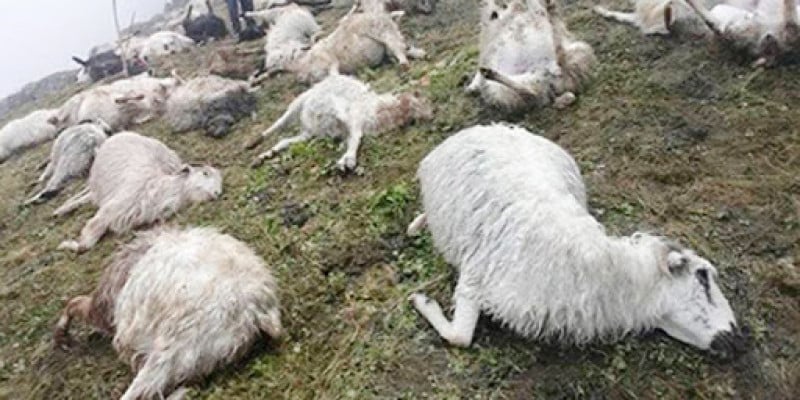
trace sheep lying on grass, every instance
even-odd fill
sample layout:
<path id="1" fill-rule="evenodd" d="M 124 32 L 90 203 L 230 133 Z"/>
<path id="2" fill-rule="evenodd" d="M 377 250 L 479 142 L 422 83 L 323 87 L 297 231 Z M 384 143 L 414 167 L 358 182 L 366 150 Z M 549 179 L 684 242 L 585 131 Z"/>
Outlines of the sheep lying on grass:
<path id="1" fill-rule="evenodd" d="M 594 11 L 603 17 L 611 19 L 634 26 L 641 30 L 644 35 L 666 35 L 670 34 L 674 23 L 686 20 L 695 19 L 695 15 L 683 0 L 637 0 L 635 3 L 635 10 L 632 12 L 624 12 L 612 11 L 600 6 L 594 7 Z"/>
<path id="2" fill-rule="evenodd" d="M 205 43 L 212 39 L 219 40 L 228 35 L 228 31 L 224 21 L 214 13 L 210 0 L 206 0 L 207 13 L 192 19 L 192 13 L 194 5 L 190 5 L 182 22 L 185 34 L 197 43 Z"/>
<path id="3" fill-rule="evenodd" d="M 44 171 L 36 182 L 42 184 L 47 181 L 42 190 L 27 201 L 26 205 L 45 201 L 57 195 L 66 185 L 70 180 L 87 174 L 95 156 L 97 148 L 106 140 L 108 134 L 112 133 L 110 128 L 104 121 L 89 121 L 64 130 L 54 142 L 49 159 Z"/>
<path id="4" fill-rule="evenodd" d="M 90 249 L 100 240 L 107 230 L 117 233 L 127 232 L 133 228 L 165 220 L 176 212 L 192 203 L 204 202 L 216 199 L 222 193 L 222 177 L 218 170 L 209 166 L 195 167 L 183 164 L 179 156 L 160 141 L 131 132 L 122 132 L 111 137 L 99 148 L 90 172 L 87 188 L 69 200 L 53 213 L 57 216 L 64 215 L 87 203 L 94 203 L 99 211 L 84 225 L 79 241 L 64 241 L 58 248 L 80 252 Z"/>
<path id="5" fill-rule="evenodd" d="M 321 29 L 314 17 L 306 8 L 292 4 L 260 11 L 249 12 L 245 14 L 271 26 L 265 42 L 264 51 L 266 56 L 263 68 L 254 78 L 255 80 L 259 76 L 268 77 L 278 72 L 285 70 L 310 48 L 316 35 L 320 33 Z"/>
<path id="6" fill-rule="evenodd" d="M 71 97 L 59 108 L 58 112 L 50 121 L 60 129 L 64 129 L 85 120 L 104 120 L 113 131 L 124 130 L 136 124 L 143 123 L 161 114 L 164 110 L 164 104 L 171 93 L 181 82 L 175 78 L 157 78 L 144 75 L 118 81 L 86 90 Z"/>
<path id="7" fill-rule="evenodd" d="M 58 132 L 58 128 L 51 121 L 52 117 L 57 114 L 57 110 L 49 109 L 33 111 L 22 118 L 15 119 L 9 122 L 0 129 L 0 163 L 2 163 L 13 155 L 40 144 L 55 138 Z"/>
<path id="8" fill-rule="evenodd" d="M 107 335 L 113 335 L 113 345 L 120 358 L 135 370 L 135 377 L 121 399 L 153 399 L 181 393 L 180 385 L 203 377 L 243 356 L 263 333 L 277 339 L 282 333 L 276 283 L 261 259 L 242 242 L 209 228 L 191 228 L 186 230 L 166 229 L 143 233 L 115 254 L 106 268 L 95 291 L 90 296 L 78 296 L 68 302 L 54 330 L 54 342 L 61 347 L 69 346 L 69 328 L 73 318 L 83 320 Z"/>
<path id="9" fill-rule="evenodd" d="M 250 93 L 250 87 L 247 82 L 228 79 L 212 75 L 192 79 L 186 82 L 176 89 L 169 98 L 166 104 L 165 119 L 175 132 L 180 132 L 202 128 L 208 136 L 219 138 L 226 135 L 234 124 L 243 117 L 248 116 L 255 110 L 256 100 L 254 95 Z"/>
<path id="10" fill-rule="evenodd" d="M 613 339 L 628 333 L 660 328 L 673 337 L 697 347 L 724 354 L 738 351 L 742 345 L 732 310 L 716 283 L 717 271 L 709 261 L 661 237 L 640 233 L 627 237 L 608 236 L 602 226 L 588 212 L 584 185 L 577 165 L 569 154 L 553 142 L 517 127 L 494 125 L 468 128 L 448 138 L 423 159 L 418 171 L 425 214 L 411 225 L 411 233 L 427 223 L 435 246 L 459 270 L 453 322 L 446 320 L 439 304 L 420 293 L 410 296 L 414 306 L 433 326 L 442 337 L 453 345 L 466 346 L 470 345 L 480 312 L 487 312 L 519 334 L 530 337 L 552 337 L 580 343 L 595 339 Z"/>
<path id="11" fill-rule="evenodd" d="M 739 7 L 725 4 L 717 5 L 709 12 L 703 4 L 695 0 L 686 0 L 719 40 L 734 49 L 743 51 L 756 58 L 754 65 L 758 66 L 763 65 L 772 66 L 785 59 L 796 60 L 800 54 L 800 29 L 797 6 L 795 0 L 762 0 L 756 3 L 755 7 Z"/>
<path id="12" fill-rule="evenodd" d="M 384 13 L 355 13 L 343 17 L 336 28 L 330 35 L 319 41 L 286 68 L 296 74 L 301 82 L 317 82 L 323 79 L 332 67 L 345 74 L 352 74 L 365 67 L 375 67 L 381 64 L 387 56 L 393 56 L 404 69 L 409 67 L 408 58 L 422 58 L 426 54 L 423 50 L 408 46 L 392 15 Z"/>
<path id="13" fill-rule="evenodd" d="M 347 148 L 345 153 L 336 164 L 340 170 L 354 169 L 357 163 L 357 153 L 363 134 L 376 135 L 405 125 L 415 120 L 431 119 L 432 115 L 431 106 L 416 93 L 390 94 L 377 94 L 371 90 L 369 86 L 354 78 L 332 71 L 329 76 L 302 94 L 290 104 L 287 110 L 272 126 L 248 143 L 246 148 L 253 148 L 265 138 L 288 126 L 299 119 L 302 127 L 299 135 L 281 140 L 268 151 L 258 156 L 253 165 L 258 166 L 266 159 L 287 148 L 292 144 L 308 140 L 314 137 L 347 137 Z"/>
<path id="14" fill-rule="evenodd" d="M 520 0 L 514 0 L 505 8 L 498 7 L 493 0 L 488 0 L 481 10 L 480 61 L 481 68 L 466 89 L 468 93 L 479 93 L 487 103 L 510 112 L 518 111 L 534 106 L 543 106 L 553 103 L 556 108 L 569 106 L 576 98 L 575 94 L 587 79 L 596 60 L 592 49 L 586 42 L 574 40 L 564 24 L 556 14 L 554 0 L 541 0 L 547 2 L 546 7 L 538 0 L 528 0 L 525 4 Z"/>

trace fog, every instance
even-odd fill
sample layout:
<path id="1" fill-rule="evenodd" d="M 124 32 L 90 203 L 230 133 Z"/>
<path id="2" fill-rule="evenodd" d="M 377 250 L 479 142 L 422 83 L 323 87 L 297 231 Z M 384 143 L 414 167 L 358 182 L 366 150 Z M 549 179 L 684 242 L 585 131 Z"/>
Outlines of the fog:
<path id="1" fill-rule="evenodd" d="M 16 91 L 29 82 L 37 80 L 59 70 L 74 69 L 78 67 L 71 59 L 72 54 L 85 57 L 91 47 L 97 44 L 113 41 L 116 37 L 111 0 L 0 0 L 0 51 L 2 55 L 0 63 L 0 99 Z M 120 22 L 124 28 L 130 21 L 132 13 L 136 13 L 136 21 L 143 21 L 162 11 L 167 0 L 118 0 Z"/>

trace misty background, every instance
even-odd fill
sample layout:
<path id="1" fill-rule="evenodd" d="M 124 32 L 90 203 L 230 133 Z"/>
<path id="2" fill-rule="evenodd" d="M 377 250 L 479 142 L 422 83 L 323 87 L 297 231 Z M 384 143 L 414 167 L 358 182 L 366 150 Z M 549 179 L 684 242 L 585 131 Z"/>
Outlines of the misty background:
<path id="1" fill-rule="evenodd" d="M 114 24 L 111 0 L 0 0 L 0 52 L 2 59 L 0 66 L 0 98 L 4 98 L 20 89 L 26 84 L 57 71 L 78 68 L 77 64 L 71 60 L 71 56 L 86 57 L 92 46 L 113 41 L 118 37 Z M 163 11 L 167 0 L 117 0 L 121 27 L 125 28 L 130 22 L 132 14 L 135 12 L 137 22 L 142 22 Z"/>

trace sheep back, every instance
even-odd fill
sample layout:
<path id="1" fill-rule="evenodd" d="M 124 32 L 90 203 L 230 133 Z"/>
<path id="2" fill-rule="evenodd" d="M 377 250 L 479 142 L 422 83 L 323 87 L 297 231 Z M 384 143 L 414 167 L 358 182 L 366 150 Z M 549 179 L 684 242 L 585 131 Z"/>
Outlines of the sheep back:
<path id="1" fill-rule="evenodd" d="M 598 259 L 611 265 L 604 228 L 587 212 L 585 189 L 578 167 L 570 155 L 556 144 L 521 128 L 503 125 L 470 127 L 447 139 L 424 158 L 418 171 L 424 208 L 434 244 L 447 261 L 459 269 L 458 293 L 474 300 L 485 310 L 521 334 L 529 336 L 569 334 L 578 341 L 588 340 L 615 327 L 634 325 L 618 321 L 626 315 L 605 315 L 601 305 L 585 304 L 586 300 L 609 299 L 608 288 L 629 282 L 624 272 L 597 264 Z M 627 299 L 611 299 L 617 303 Z"/>
<path id="2" fill-rule="evenodd" d="M 12 155 L 27 148 L 32 147 L 54 138 L 57 134 L 57 127 L 48 121 L 57 114 L 57 110 L 46 109 L 34 111 L 22 118 L 10 121 L 0 129 L 0 162 L 4 161 Z"/>
<path id="3" fill-rule="evenodd" d="M 114 310 L 114 324 L 117 330 L 112 343 L 122 359 L 139 368 L 134 361 L 155 358 L 164 363 L 154 363 L 153 370 L 169 375 L 172 379 L 157 375 L 157 381 L 168 382 L 168 386 L 176 386 L 178 380 L 188 380 L 208 374 L 217 366 L 232 361 L 246 351 L 262 331 L 276 338 L 282 330 L 276 284 L 270 272 L 259 257 L 245 244 L 228 235 L 222 234 L 211 228 L 191 228 L 184 230 L 167 229 L 155 233 L 142 235 L 133 245 L 143 241 L 147 251 L 136 259 L 116 299 Z"/>
<path id="4" fill-rule="evenodd" d="M 84 175 L 88 172 L 96 153 L 96 149 L 106 140 L 107 136 L 101 127 L 92 123 L 78 125 L 67 129 L 61 133 L 55 141 L 51 150 L 50 158 L 53 174 L 45 187 L 45 191 L 58 190 L 70 179 Z"/>

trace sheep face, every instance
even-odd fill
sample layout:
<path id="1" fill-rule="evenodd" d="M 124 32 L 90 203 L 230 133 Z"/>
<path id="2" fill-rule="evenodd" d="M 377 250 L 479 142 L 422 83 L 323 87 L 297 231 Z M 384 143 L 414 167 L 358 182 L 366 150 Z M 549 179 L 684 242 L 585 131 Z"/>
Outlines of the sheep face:
<path id="1" fill-rule="evenodd" d="M 701 349 L 709 350 L 714 354 L 725 357 L 729 357 L 742 351 L 744 347 L 744 341 L 731 308 L 716 282 L 717 274 L 716 268 L 707 260 L 697 255 L 691 250 L 673 248 L 667 252 L 665 263 L 670 279 L 664 300 L 666 313 L 662 316 L 656 326 L 674 338 Z"/>
<path id="2" fill-rule="evenodd" d="M 181 176 L 186 179 L 185 187 L 188 198 L 193 202 L 201 202 L 214 200 L 220 196 L 222 192 L 222 176 L 218 169 L 208 166 L 193 166 L 185 165 L 180 172 Z"/>
<path id="3" fill-rule="evenodd" d="M 409 116 L 415 121 L 426 121 L 433 118 L 433 108 L 430 102 L 418 93 L 414 92 L 401 95 L 401 103 L 406 104 L 407 102 L 410 111 Z"/>

